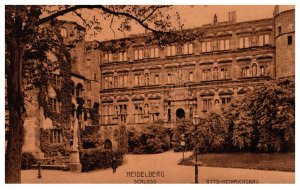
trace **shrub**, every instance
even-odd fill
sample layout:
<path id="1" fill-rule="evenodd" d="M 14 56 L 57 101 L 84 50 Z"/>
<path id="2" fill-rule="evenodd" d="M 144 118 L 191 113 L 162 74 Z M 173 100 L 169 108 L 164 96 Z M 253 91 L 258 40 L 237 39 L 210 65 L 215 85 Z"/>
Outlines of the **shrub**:
<path id="1" fill-rule="evenodd" d="M 82 165 L 82 172 L 85 172 L 98 169 L 110 168 L 111 166 L 111 162 L 113 157 L 115 157 L 117 161 L 118 165 L 122 165 L 123 161 L 123 153 L 119 151 L 118 152 L 106 151 L 101 150 L 103 149 L 94 148 L 92 149 L 86 149 L 80 150 L 80 161 Z"/>
<path id="2" fill-rule="evenodd" d="M 156 153 L 161 153 L 170 149 L 170 141 L 169 132 L 167 128 L 162 127 L 163 124 L 162 121 L 158 121 L 152 124 L 139 127 L 129 128 L 128 131 L 128 151 L 133 153 L 136 154 L 142 154 L 147 153 L 151 154 Z"/>
<path id="3" fill-rule="evenodd" d="M 31 165 L 33 165 L 37 163 L 37 159 L 30 153 L 28 152 L 24 152 L 23 154 L 22 152 L 21 168 L 22 169 L 30 169 Z"/>

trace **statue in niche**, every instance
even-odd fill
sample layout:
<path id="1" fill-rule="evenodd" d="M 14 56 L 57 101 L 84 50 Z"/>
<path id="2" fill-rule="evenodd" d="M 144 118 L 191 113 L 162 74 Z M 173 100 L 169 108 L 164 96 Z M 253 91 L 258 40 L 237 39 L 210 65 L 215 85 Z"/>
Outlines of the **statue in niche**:
<path id="1" fill-rule="evenodd" d="M 217 23 L 217 15 L 216 14 L 214 15 L 213 24 L 216 25 Z"/>
<path id="2" fill-rule="evenodd" d="M 257 46 L 257 38 L 254 34 L 251 39 L 251 46 Z"/>
<path id="3" fill-rule="evenodd" d="M 214 39 L 212 43 L 212 46 L 214 51 L 218 50 L 218 43 L 216 39 Z"/>

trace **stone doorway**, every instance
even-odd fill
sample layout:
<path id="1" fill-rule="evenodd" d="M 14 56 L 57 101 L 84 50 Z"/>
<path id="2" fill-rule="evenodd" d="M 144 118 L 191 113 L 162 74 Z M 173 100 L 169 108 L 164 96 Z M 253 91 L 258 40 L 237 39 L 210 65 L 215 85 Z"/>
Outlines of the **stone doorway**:
<path id="1" fill-rule="evenodd" d="M 176 118 L 179 119 L 184 119 L 185 117 L 185 111 L 181 108 L 180 108 L 176 110 Z"/>

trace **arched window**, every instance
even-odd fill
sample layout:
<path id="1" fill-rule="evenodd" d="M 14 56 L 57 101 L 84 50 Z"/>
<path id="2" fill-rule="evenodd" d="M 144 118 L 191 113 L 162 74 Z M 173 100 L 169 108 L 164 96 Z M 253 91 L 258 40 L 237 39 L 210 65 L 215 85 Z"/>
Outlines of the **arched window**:
<path id="1" fill-rule="evenodd" d="M 255 62 L 252 66 L 252 76 L 257 76 L 257 65 Z"/>
<path id="2" fill-rule="evenodd" d="M 104 145 L 104 149 L 107 150 L 112 150 L 112 143 L 108 138 L 106 141 L 105 139 Z"/>
<path id="3" fill-rule="evenodd" d="M 60 31 L 61 33 L 62 38 L 63 37 L 67 37 L 68 36 L 68 32 L 66 28 L 62 28 Z"/>
<path id="4" fill-rule="evenodd" d="M 76 89 L 76 96 L 78 97 L 82 97 L 83 85 L 80 83 L 78 83 Z"/>
<path id="5" fill-rule="evenodd" d="M 189 81 L 194 81 L 194 77 L 193 72 L 190 72 L 189 75 Z"/>

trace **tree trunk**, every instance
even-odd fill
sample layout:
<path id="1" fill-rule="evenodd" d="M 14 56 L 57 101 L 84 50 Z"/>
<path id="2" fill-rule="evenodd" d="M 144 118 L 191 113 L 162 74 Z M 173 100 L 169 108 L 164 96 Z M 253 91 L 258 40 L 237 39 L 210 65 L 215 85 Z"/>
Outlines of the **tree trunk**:
<path id="1" fill-rule="evenodd" d="M 17 40 L 13 40 L 13 42 L 7 42 L 7 48 L 9 48 L 10 56 L 9 58 L 10 62 L 7 81 L 7 90 L 9 113 L 9 129 L 6 155 L 5 158 L 5 183 L 21 183 L 21 159 L 22 155 L 23 133 L 23 126 L 26 115 L 26 111 L 24 105 L 24 100 L 22 88 L 22 67 L 23 61 L 24 49 L 21 45 L 17 43 Z M 18 37 L 14 38 L 17 39 Z"/>

